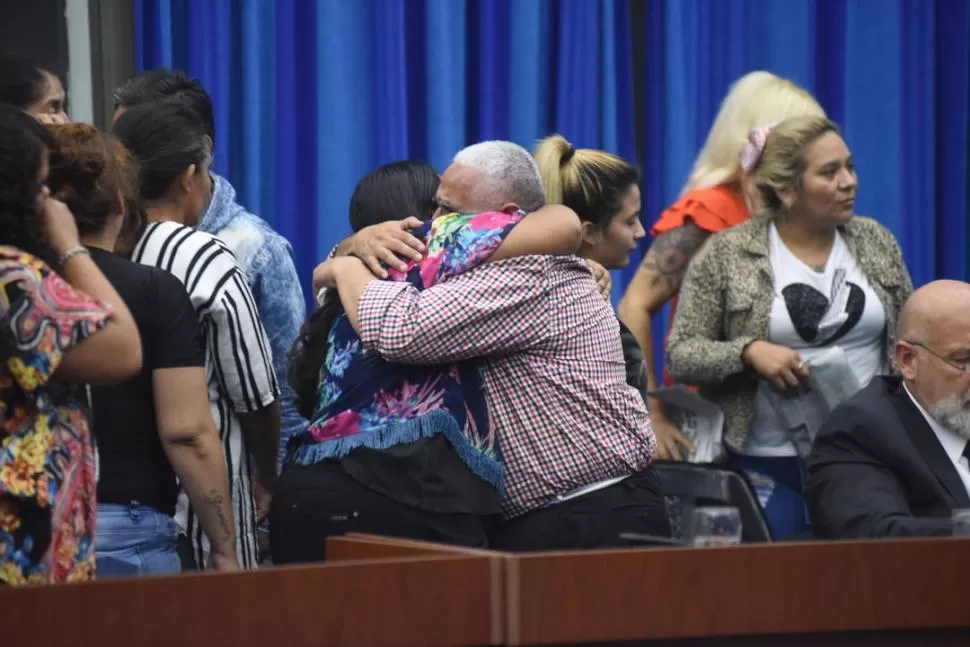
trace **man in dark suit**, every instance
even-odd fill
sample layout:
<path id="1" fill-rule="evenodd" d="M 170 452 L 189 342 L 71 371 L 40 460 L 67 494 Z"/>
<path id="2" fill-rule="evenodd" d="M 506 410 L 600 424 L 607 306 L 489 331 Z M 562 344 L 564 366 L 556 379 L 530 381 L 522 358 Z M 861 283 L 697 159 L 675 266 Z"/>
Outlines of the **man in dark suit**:
<path id="1" fill-rule="evenodd" d="M 935 281 L 914 292 L 900 314 L 898 340 L 895 355 L 902 377 L 877 377 L 859 393 L 839 406 L 820 430 L 808 462 L 807 499 L 816 535 L 828 538 L 861 538 L 945 535 L 952 534 L 951 511 L 970 507 L 970 466 L 968 462 L 970 434 L 970 284 L 953 281 Z"/>

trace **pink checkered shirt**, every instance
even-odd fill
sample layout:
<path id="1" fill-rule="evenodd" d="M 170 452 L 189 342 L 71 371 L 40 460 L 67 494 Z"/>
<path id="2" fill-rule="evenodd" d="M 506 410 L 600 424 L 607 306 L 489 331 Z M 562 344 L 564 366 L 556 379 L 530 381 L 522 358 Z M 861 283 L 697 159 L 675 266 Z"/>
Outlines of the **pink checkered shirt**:
<path id="1" fill-rule="evenodd" d="M 493 430 L 497 433 L 506 469 L 503 512 L 509 518 L 549 504 L 579 488 L 642 470 L 648 466 L 657 446 L 641 394 L 626 384 L 618 322 L 612 310 L 597 291 L 588 267 L 577 257 L 526 256 L 487 264 L 420 292 L 407 283 L 376 281 L 369 283 L 358 302 L 363 346 L 397 363 L 444 363 L 480 356 Z"/>

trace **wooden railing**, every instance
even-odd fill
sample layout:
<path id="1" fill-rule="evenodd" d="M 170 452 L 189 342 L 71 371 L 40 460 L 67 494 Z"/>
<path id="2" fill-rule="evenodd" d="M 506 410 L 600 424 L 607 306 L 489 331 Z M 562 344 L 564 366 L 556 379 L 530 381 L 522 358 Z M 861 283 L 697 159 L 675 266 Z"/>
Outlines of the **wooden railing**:
<path id="1" fill-rule="evenodd" d="M 663 548 L 514 555 L 385 538 L 351 535 L 328 541 L 328 564 L 300 567 L 280 567 L 239 574 L 199 574 L 0 591 L 0 644 L 15 646 L 51 645 L 148 647 L 349 645 L 389 645 L 416 646 L 601 644 L 616 641 L 665 645 L 880 645 L 970 645 L 970 540 L 951 539 L 758 545 L 707 549 Z"/>

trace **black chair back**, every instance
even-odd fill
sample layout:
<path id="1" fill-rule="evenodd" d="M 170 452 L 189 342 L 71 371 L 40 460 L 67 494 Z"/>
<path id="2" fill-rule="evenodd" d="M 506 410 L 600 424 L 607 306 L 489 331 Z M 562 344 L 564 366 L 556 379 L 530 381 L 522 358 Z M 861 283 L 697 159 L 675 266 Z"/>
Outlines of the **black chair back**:
<path id="1" fill-rule="evenodd" d="M 671 536 L 676 539 L 685 540 L 692 507 L 707 506 L 732 506 L 738 509 L 742 523 L 742 543 L 762 543 L 772 541 L 771 533 L 752 485 L 745 474 L 722 466 L 668 461 L 658 461 L 653 464 L 659 478 L 660 488 L 664 495 L 670 520 Z"/>

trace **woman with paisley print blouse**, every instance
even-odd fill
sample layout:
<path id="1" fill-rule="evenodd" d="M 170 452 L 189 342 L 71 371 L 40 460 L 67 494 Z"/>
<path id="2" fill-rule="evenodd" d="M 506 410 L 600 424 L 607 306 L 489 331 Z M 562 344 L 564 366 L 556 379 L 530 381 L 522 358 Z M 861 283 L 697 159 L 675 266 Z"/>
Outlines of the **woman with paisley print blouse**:
<path id="1" fill-rule="evenodd" d="M 89 430 L 82 383 L 103 384 L 124 380 L 141 370 L 142 358 L 138 331 L 125 305 L 80 244 L 73 216 L 64 204 L 50 197 L 45 185 L 51 134 L 31 117 L 11 107 L 0 105 L 0 361 L 0 586 L 86 580 L 94 578 L 95 454 Z"/>

